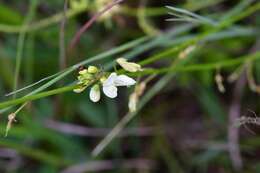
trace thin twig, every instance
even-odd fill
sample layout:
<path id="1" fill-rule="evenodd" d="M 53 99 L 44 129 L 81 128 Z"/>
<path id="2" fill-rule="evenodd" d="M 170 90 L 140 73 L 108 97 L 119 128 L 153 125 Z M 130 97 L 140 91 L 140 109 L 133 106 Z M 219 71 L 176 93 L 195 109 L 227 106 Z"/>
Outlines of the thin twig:
<path id="1" fill-rule="evenodd" d="M 246 77 L 244 73 L 243 73 L 240 78 L 236 83 L 233 95 L 233 99 L 229 110 L 229 114 L 228 133 L 228 146 L 230 158 L 233 166 L 236 171 L 240 171 L 243 167 L 243 164 L 240 152 L 239 145 L 239 128 L 234 127 L 234 123 L 236 122 L 240 115 L 241 104 L 241 100 L 243 92 L 243 90 L 246 84 Z"/>
<path id="2" fill-rule="evenodd" d="M 66 21 L 67 19 L 66 14 L 68 7 L 68 0 L 64 0 L 63 16 L 61 21 L 60 28 L 60 32 L 59 47 L 60 55 L 59 60 L 60 70 L 62 70 L 66 68 L 66 58 L 65 41 L 65 31 Z"/>
<path id="3" fill-rule="evenodd" d="M 26 36 L 26 32 L 24 32 L 24 29 L 27 28 L 32 19 L 33 19 L 37 4 L 37 1 L 33 1 L 33 0 L 29 2 L 31 3 L 30 4 L 29 11 L 22 26 L 23 30 L 21 30 L 18 37 L 17 46 L 16 60 L 15 65 L 14 83 L 13 91 L 14 90 L 16 90 L 18 86 L 19 76 L 20 71 L 21 67 L 22 60 L 23 54 L 24 45 Z M 15 95 L 14 93 L 13 98 L 16 98 L 16 94 Z"/>
<path id="4" fill-rule="evenodd" d="M 97 13 L 88 21 L 84 24 L 76 34 L 72 40 L 70 44 L 70 49 L 73 49 L 78 42 L 81 36 L 95 21 L 102 15 L 108 11 L 116 5 L 124 1 L 125 0 L 114 0 L 113 2 L 107 5 L 104 9 Z"/>

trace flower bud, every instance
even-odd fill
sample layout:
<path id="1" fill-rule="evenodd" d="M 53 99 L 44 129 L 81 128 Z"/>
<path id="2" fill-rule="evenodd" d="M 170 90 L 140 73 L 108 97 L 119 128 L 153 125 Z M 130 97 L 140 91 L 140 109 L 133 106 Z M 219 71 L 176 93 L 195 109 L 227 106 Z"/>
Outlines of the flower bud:
<path id="1" fill-rule="evenodd" d="M 98 84 L 96 84 L 91 88 L 89 96 L 91 101 L 96 102 L 98 102 L 100 99 L 100 94 L 101 96 L 100 92 L 100 88 Z"/>
<path id="2" fill-rule="evenodd" d="M 88 70 L 88 73 L 94 74 L 98 72 L 100 70 L 95 66 L 89 66 L 87 72 Z"/>
<path id="3" fill-rule="evenodd" d="M 85 69 L 82 70 L 78 72 L 80 73 L 78 74 L 83 75 L 88 73 L 89 72 Z"/>
<path id="4" fill-rule="evenodd" d="M 92 80 L 94 76 L 92 75 L 94 74 L 87 73 L 83 75 L 82 74 L 83 79 L 88 80 Z"/>
<path id="5" fill-rule="evenodd" d="M 108 79 L 104 76 L 100 78 L 100 82 L 103 83 Z"/>
<path id="6" fill-rule="evenodd" d="M 127 71 L 132 72 L 142 71 L 141 66 L 139 64 L 131 62 L 126 62 L 128 61 L 124 58 L 119 58 L 116 60 L 119 65 L 124 69 Z"/>

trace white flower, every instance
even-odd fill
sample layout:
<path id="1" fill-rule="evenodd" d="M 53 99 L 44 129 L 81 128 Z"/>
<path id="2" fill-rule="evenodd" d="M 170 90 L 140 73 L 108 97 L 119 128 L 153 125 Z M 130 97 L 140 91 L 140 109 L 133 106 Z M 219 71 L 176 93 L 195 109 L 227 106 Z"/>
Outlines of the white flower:
<path id="1" fill-rule="evenodd" d="M 113 98 L 117 97 L 117 87 L 120 86 L 130 86 L 135 84 L 136 82 L 135 80 L 125 75 L 118 75 L 115 73 L 111 73 L 109 77 L 103 82 L 103 91 L 105 95 L 111 98 Z"/>
<path id="2" fill-rule="evenodd" d="M 98 102 L 100 99 L 100 89 L 98 84 L 96 84 L 91 88 L 89 96 L 91 101 L 96 102 Z"/>
<path id="3" fill-rule="evenodd" d="M 142 71 L 142 69 L 140 65 L 136 63 L 126 61 L 128 60 L 124 58 L 119 58 L 116 60 L 119 65 L 124 69 L 127 71 L 132 72 Z"/>

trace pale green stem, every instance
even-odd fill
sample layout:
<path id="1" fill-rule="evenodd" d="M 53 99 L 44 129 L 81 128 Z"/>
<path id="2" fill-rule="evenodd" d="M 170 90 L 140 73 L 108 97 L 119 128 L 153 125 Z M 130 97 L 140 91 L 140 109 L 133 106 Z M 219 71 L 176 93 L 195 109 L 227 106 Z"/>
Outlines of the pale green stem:
<path id="1" fill-rule="evenodd" d="M 77 85 L 72 85 L 74 86 L 68 86 L 52 90 L 44 92 L 38 93 L 39 94 L 30 95 L 16 99 L 0 103 L 0 109 L 6 108 L 7 107 L 16 105 L 26 102 L 42 98 L 47 97 L 53 95 L 60 94 L 66 92 L 71 91 L 77 87 Z"/>
<path id="2" fill-rule="evenodd" d="M 25 40 L 25 34 L 27 34 L 23 31 L 25 30 L 21 30 L 18 39 L 17 49 L 16 60 L 15 72 L 14 79 L 14 85 L 13 90 L 16 90 L 18 85 L 19 76 L 21 65 L 23 53 L 24 44 Z M 33 0 L 29 1 L 31 2 L 29 11 L 25 19 L 24 23 L 22 27 L 23 29 L 27 28 L 29 23 L 32 19 L 34 15 L 35 10 L 37 5 L 37 1 Z M 16 94 L 14 94 L 13 97 L 14 99 L 16 96 Z"/>

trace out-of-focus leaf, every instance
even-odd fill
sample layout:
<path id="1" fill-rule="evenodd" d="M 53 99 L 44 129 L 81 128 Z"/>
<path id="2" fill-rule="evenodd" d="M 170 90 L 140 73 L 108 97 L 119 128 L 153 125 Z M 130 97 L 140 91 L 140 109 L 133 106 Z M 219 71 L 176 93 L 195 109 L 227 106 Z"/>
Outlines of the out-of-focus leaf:
<path id="1" fill-rule="evenodd" d="M 206 87 L 202 85 L 201 85 L 197 87 L 195 94 L 201 105 L 203 110 L 214 120 L 219 123 L 224 124 L 226 121 L 226 114 L 220 101 L 216 95 L 214 90 L 211 88 Z"/>
<path id="2" fill-rule="evenodd" d="M 7 6 L 2 3 L 0 3 L 0 23 L 3 24 L 11 24 L 18 25 L 22 24 L 23 18 L 21 14 L 16 11 L 18 10 L 12 9 L 11 8 Z"/>
<path id="3" fill-rule="evenodd" d="M 106 119 L 108 115 L 106 111 L 105 105 L 103 104 L 101 103 L 103 102 L 94 103 L 89 100 L 89 98 L 88 94 L 84 94 L 85 98 L 86 96 L 85 100 L 81 101 L 78 105 L 78 111 L 80 114 L 81 118 L 91 125 L 95 126 L 96 127 L 105 127 L 106 123 Z"/>

